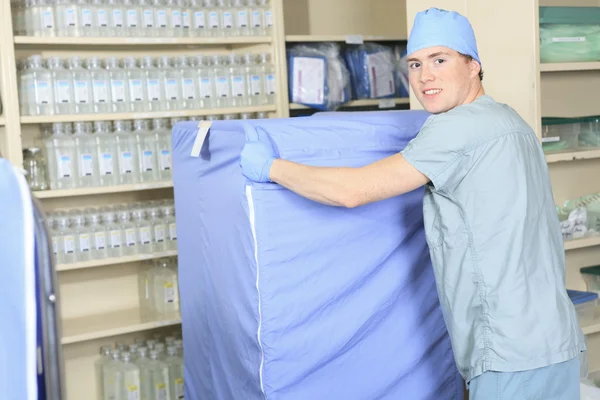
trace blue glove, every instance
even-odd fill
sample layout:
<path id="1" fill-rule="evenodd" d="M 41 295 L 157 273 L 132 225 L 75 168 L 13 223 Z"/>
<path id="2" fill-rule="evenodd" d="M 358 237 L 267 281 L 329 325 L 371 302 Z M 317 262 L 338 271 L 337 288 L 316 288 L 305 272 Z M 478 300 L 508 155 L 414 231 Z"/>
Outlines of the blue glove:
<path id="1" fill-rule="evenodd" d="M 241 153 L 240 164 L 244 176 L 250 180 L 257 182 L 270 182 L 270 170 L 273 163 L 276 158 L 276 152 L 271 142 L 268 137 L 261 135 L 257 133 L 256 136 L 249 136 L 247 141 Z"/>

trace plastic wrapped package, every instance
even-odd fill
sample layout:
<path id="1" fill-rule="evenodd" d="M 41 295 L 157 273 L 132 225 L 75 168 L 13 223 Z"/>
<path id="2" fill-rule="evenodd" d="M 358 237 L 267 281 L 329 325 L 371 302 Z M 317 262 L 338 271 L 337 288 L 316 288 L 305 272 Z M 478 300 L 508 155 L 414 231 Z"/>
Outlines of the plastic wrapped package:
<path id="1" fill-rule="evenodd" d="M 600 116 L 593 116 L 591 117 L 580 118 L 580 122 L 581 120 L 579 139 L 579 148 L 595 148 L 600 147 Z"/>
<path id="2" fill-rule="evenodd" d="M 396 97 L 403 98 L 409 98 L 408 62 L 407 61 L 408 57 L 405 46 L 398 45 L 394 47 L 395 67 Z"/>
<path id="3" fill-rule="evenodd" d="M 349 72 L 340 54 L 340 46 L 334 43 L 321 43 L 312 45 L 298 45 L 291 48 L 288 52 L 290 102 L 302 104 L 320 110 L 334 110 L 351 99 L 350 79 Z"/>
<path id="4" fill-rule="evenodd" d="M 392 48 L 374 43 L 367 43 L 357 46 L 350 46 L 345 53 L 345 58 L 350 70 L 352 82 L 353 94 L 356 99 L 393 98 L 396 94 L 396 85 L 395 81 L 396 65 L 394 54 Z"/>
<path id="5" fill-rule="evenodd" d="M 600 7 L 540 7 L 540 24 L 539 28 L 540 38 L 540 57 L 542 63 L 600 61 Z"/>
<path id="6" fill-rule="evenodd" d="M 585 237 L 598 236 L 600 231 L 600 194 L 595 194 L 586 196 L 573 200 L 566 201 L 563 206 L 557 209 L 564 241 L 565 240 L 579 239 Z"/>

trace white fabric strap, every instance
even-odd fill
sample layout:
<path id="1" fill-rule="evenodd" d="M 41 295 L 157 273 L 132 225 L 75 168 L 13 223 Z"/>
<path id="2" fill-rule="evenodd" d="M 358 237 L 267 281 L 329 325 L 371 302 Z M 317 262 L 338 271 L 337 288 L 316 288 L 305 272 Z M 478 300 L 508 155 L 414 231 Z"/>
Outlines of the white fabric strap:
<path id="1" fill-rule="evenodd" d="M 191 155 L 193 157 L 199 157 L 203 145 L 212 124 L 212 121 L 200 121 L 198 125 L 198 131 L 192 148 Z"/>

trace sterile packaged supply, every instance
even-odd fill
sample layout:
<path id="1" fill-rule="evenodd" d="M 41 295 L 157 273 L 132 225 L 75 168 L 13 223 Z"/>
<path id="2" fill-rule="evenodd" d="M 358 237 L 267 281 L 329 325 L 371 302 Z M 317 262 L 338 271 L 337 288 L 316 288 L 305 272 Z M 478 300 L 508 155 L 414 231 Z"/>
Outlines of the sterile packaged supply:
<path id="1" fill-rule="evenodd" d="M 600 236 L 600 194 L 595 194 L 581 197 L 575 200 L 566 201 L 562 207 L 557 207 L 558 214 L 564 239 L 566 240 L 577 239 L 585 237 L 589 237 Z"/>
<path id="2" fill-rule="evenodd" d="M 545 153 L 549 153 L 577 149 L 579 145 L 579 136 L 581 128 L 581 125 L 579 121 L 566 118 L 543 117 L 542 120 L 542 147 Z"/>
<path id="3" fill-rule="evenodd" d="M 322 43 L 309 45 L 297 45 L 288 50 L 289 80 L 290 102 L 305 105 L 320 110 L 334 110 L 351 99 L 350 77 L 349 72 L 341 55 L 339 45 L 335 43 Z"/>
<path id="4" fill-rule="evenodd" d="M 580 125 L 579 144 L 580 149 L 600 148 L 600 116 L 591 116 L 589 117 L 579 118 Z"/>
<path id="5" fill-rule="evenodd" d="M 391 47 L 381 45 L 374 43 L 365 43 L 365 44 L 348 47 L 345 52 L 345 59 L 350 70 L 353 91 L 355 99 L 393 98 L 396 94 L 396 61 Z"/>
<path id="6" fill-rule="evenodd" d="M 540 7 L 539 12 L 540 56 L 542 63 L 581 62 L 600 61 L 600 7 Z"/>
<path id="7" fill-rule="evenodd" d="M 410 88 L 409 84 L 408 71 L 408 58 L 406 50 L 406 46 L 396 45 L 394 48 L 395 68 L 396 97 L 401 98 L 408 98 Z"/>
<path id="8" fill-rule="evenodd" d="M 72 37 L 133 37 L 137 38 L 154 37 L 191 37 L 266 36 L 272 34 L 273 18 L 269 0 L 106 0 L 11 0 L 14 19 L 14 34 L 41 37 L 67 36 Z"/>
<path id="9" fill-rule="evenodd" d="M 587 292 L 571 290 L 567 290 L 568 295 L 575 306 L 578 316 L 579 322 L 584 325 L 588 324 L 594 320 L 595 314 L 595 310 L 597 305 L 598 299 L 598 293 L 592 292 Z"/>

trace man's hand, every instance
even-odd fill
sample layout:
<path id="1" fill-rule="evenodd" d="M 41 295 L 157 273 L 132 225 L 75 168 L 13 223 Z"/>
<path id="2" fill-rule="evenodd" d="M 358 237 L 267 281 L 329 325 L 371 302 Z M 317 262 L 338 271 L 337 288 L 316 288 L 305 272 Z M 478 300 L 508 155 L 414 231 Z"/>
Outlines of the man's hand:
<path id="1" fill-rule="evenodd" d="M 271 166 L 276 158 L 276 154 L 272 144 L 267 137 L 260 141 L 259 141 L 259 135 L 248 139 L 241 153 L 240 164 L 244 176 L 252 181 L 261 182 L 271 182 L 270 175 Z"/>

